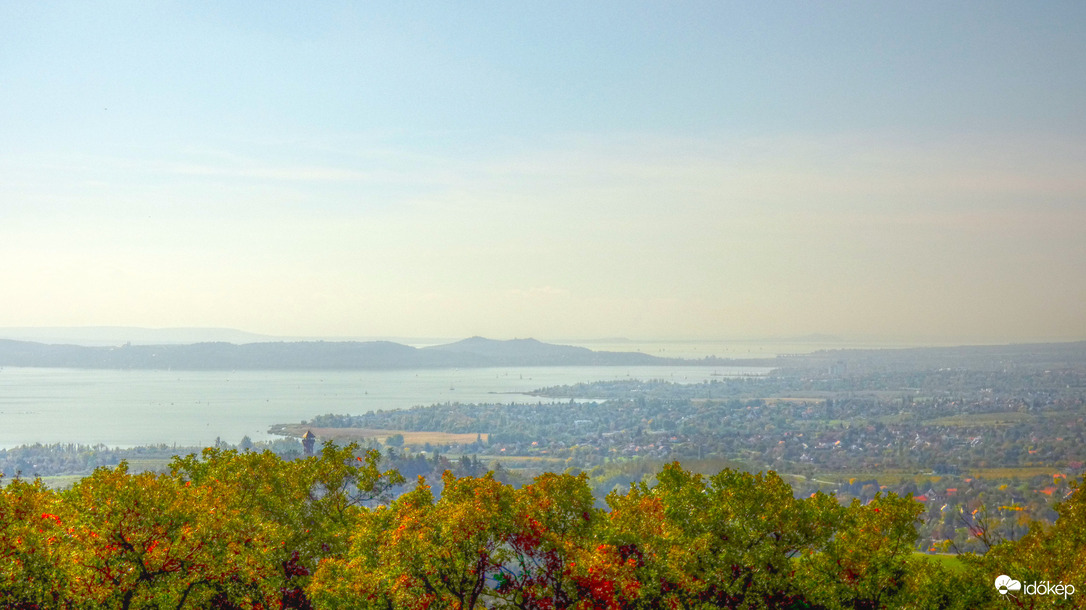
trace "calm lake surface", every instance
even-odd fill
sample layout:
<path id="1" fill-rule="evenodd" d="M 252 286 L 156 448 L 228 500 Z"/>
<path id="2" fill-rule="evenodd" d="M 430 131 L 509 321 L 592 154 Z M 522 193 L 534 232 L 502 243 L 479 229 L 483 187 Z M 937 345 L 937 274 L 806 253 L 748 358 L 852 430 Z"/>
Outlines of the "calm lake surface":
<path id="1" fill-rule="evenodd" d="M 17 368 L 0 368 L 0 447 L 8 448 L 23 444 L 75 443 L 129 446 L 148 444 L 209 445 L 218 437 L 235 444 L 246 434 L 256 441 L 270 438 L 266 431 L 272 424 L 298 422 L 325 413 L 358 413 L 448 402 L 551 402 L 521 393 L 548 386 L 617 379 L 662 379 L 680 383 L 696 383 L 725 376 L 762 375 L 771 369 L 763 367 L 546 367 L 372 371 L 129 371 Z"/>

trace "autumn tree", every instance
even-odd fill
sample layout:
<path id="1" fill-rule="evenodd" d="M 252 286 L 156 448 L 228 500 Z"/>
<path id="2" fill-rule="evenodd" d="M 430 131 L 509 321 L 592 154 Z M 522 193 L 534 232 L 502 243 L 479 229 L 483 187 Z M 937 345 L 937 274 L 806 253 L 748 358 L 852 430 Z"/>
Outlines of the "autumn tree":
<path id="1" fill-rule="evenodd" d="M 600 575 L 596 565 L 605 563 L 598 555 L 607 551 L 606 547 L 601 550 L 599 534 L 606 516 L 596 507 L 585 473 L 577 475 L 545 473 L 531 483 L 513 492 L 514 499 L 512 528 L 506 542 L 511 560 L 500 566 L 493 595 L 511 608 L 571 608 L 580 600 L 589 597 L 593 579 Z"/>
<path id="2" fill-rule="evenodd" d="M 276 532 L 230 503 L 232 482 L 193 484 L 165 474 L 145 473 L 130 475 L 124 462 L 115 469 L 99 469 L 63 494 L 72 517 L 66 522 L 71 552 L 71 589 L 74 599 L 95 607 L 203 607 L 215 598 L 251 605 L 272 599 L 276 568 L 271 556 L 277 545 Z"/>
<path id="3" fill-rule="evenodd" d="M 70 547 L 65 544 L 68 514 L 57 495 L 43 486 L 39 479 L 31 482 L 17 478 L 4 485 L 0 478 L 0 599 L 6 607 L 41 608 L 59 607 L 68 600 L 69 574 L 66 561 Z"/>
<path id="4" fill-rule="evenodd" d="M 612 539 L 625 556 L 636 554 L 643 598 L 651 605 L 690 607 L 712 607 L 787 606 L 802 600 L 803 592 L 794 582 L 795 556 L 825 543 L 831 536 L 838 509 L 835 500 L 822 494 L 801 501 L 794 498 L 790 487 L 776 473 L 754 474 L 727 469 L 709 478 L 685 471 L 675 462 L 660 471 L 656 487 L 633 486 L 627 495 L 610 494 L 607 499 L 611 510 Z"/>
<path id="5" fill-rule="evenodd" d="M 912 555 L 917 536 L 916 524 L 924 505 L 907 497 L 879 493 L 866 505 L 856 498 L 847 508 L 838 511 L 832 538 L 818 548 L 812 550 L 798 563 L 800 575 L 812 599 L 830 608 L 879 608 L 902 605 L 904 600 L 915 593 L 908 586 L 911 571 L 914 567 Z"/>
<path id="6" fill-rule="evenodd" d="M 381 507 L 362 520 L 345 560 L 330 560 L 321 565 L 311 590 L 321 606 L 332 608 L 360 606 L 408 608 L 435 606 L 469 609 L 480 607 L 489 586 L 511 557 L 506 542 L 510 534 L 513 497 L 511 488 L 495 480 L 490 472 L 485 477 L 455 477 L 447 470 L 443 478 L 444 492 L 436 503 L 422 477 L 414 490 L 404 495 L 387 508 Z"/>
<path id="7" fill-rule="evenodd" d="M 344 555 L 348 547 L 348 537 L 363 513 L 365 503 L 382 497 L 394 486 L 404 481 L 395 470 L 380 471 L 380 452 L 372 450 L 358 456 L 359 447 L 354 443 L 341 447 L 326 442 L 319 455 L 300 460 L 284 461 L 271 452 L 255 453 L 208 448 L 199 459 L 193 455 L 175 459 L 171 466 L 171 475 L 180 482 L 198 487 L 225 486 L 220 497 L 234 511 L 267 528 L 277 545 L 268 557 L 277 567 L 275 578 L 268 578 L 279 590 L 277 603 L 284 607 L 309 607 L 303 590 L 322 559 Z"/>
<path id="8" fill-rule="evenodd" d="M 1086 495 L 1078 482 L 1072 482 L 1071 494 L 1056 506 L 1058 518 L 1050 527 L 1036 522 L 1031 524 L 1028 534 L 1016 541 L 998 544 L 982 557 L 968 560 L 970 565 L 986 582 L 989 593 L 996 591 L 991 585 L 997 576 L 1005 574 L 1024 584 L 1045 581 L 1053 585 L 1070 584 L 1077 587 L 1074 598 L 1086 593 L 1086 553 Z M 1013 607 L 1046 608 L 1068 605 L 1060 595 L 1026 595 L 1024 590 L 1009 592 L 1003 596 Z"/>

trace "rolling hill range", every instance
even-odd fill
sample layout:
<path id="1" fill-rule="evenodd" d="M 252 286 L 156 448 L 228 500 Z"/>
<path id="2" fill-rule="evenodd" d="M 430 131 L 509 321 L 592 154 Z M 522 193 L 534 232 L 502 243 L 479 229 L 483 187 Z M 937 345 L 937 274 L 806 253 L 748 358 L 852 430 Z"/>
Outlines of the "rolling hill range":
<path id="1" fill-rule="evenodd" d="M 211 342 L 188 344 L 101 346 L 62 345 L 0 339 L 0 366 L 103 369 L 253 370 L 387 369 L 513 366 L 616 366 L 700 364 L 704 362 L 662 358 L 639 353 L 594 351 L 586 348 L 548 344 L 532 339 L 518 339 L 503 341 L 475 337 L 450 344 L 418 348 L 387 341 L 325 341 L 239 343 Z"/>

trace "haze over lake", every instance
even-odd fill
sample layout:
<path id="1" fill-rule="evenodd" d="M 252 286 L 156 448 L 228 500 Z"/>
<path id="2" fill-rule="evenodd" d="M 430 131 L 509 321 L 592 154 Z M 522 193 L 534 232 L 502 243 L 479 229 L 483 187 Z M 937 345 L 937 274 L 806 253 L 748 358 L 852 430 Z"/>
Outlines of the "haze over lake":
<path id="1" fill-rule="evenodd" d="M 102 443 L 116 447 L 148 444 L 211 445 L 217 437 L 234 444 L 246 435 L 255 440 L 266 439 L 269 425 L 302 421 L 323 413 L 356 413 L 446 402 L 550 402 L 520 393 L 548 386 L 624 378 L 663 379 L 690 384 L 731 375 L 766 374 L 766 367 L 668 367 L 544 367 L 370 371 L 146 371 L 84 370 L 4 367 L 0 372 L 0 448 L 33 443 Z"/>

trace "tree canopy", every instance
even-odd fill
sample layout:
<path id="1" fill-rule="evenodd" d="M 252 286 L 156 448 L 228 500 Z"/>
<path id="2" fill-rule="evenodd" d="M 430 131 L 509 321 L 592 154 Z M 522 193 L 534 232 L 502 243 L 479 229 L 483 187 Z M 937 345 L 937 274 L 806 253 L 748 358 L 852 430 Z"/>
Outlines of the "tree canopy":
<path id="1" fill-rule="evenodd" d="M 1002 598 L 991 582 L 1006 573 L 1021 581 L 1082 582 L 1086 553 L 1086 499 L 1077 490 L 1061 505 L 1055 526 L 1035 526 L 1021 541 L 997 543 L 986 555 L 965 557 L 966 570 L 952 570 L 913 552 L 922 505 L 906 496 L 879 493 L 872 501 L 846 504 L 821 492 L 800 499 L 775 472 L 753 474 L 729 469 L 707 477 L 670 463 L 657 475 L 655 484 L 640 483 L 606 497 L 606 509 L 595 505 L 586 474 L 544 474 L 517 488 L 492 475 L 458 476 L 446 471 L 437 496 L 424 478 L 394 499 L 391 492 L 405 481 L 396 470 L 382 470 L 380 453 L 326 444 L 318 456 L 288 461 L 271 454 L 217 449 L 174 459 L 169 472 L 132 474 L 125 465 L 100 469 L 63 492 L 17 478 L 0 489 L 0 600 L 8 608 L 769 608 L 975 608 L 1010 603 L 1042 608 L 1058 599 L 1016 593 Z"/>

